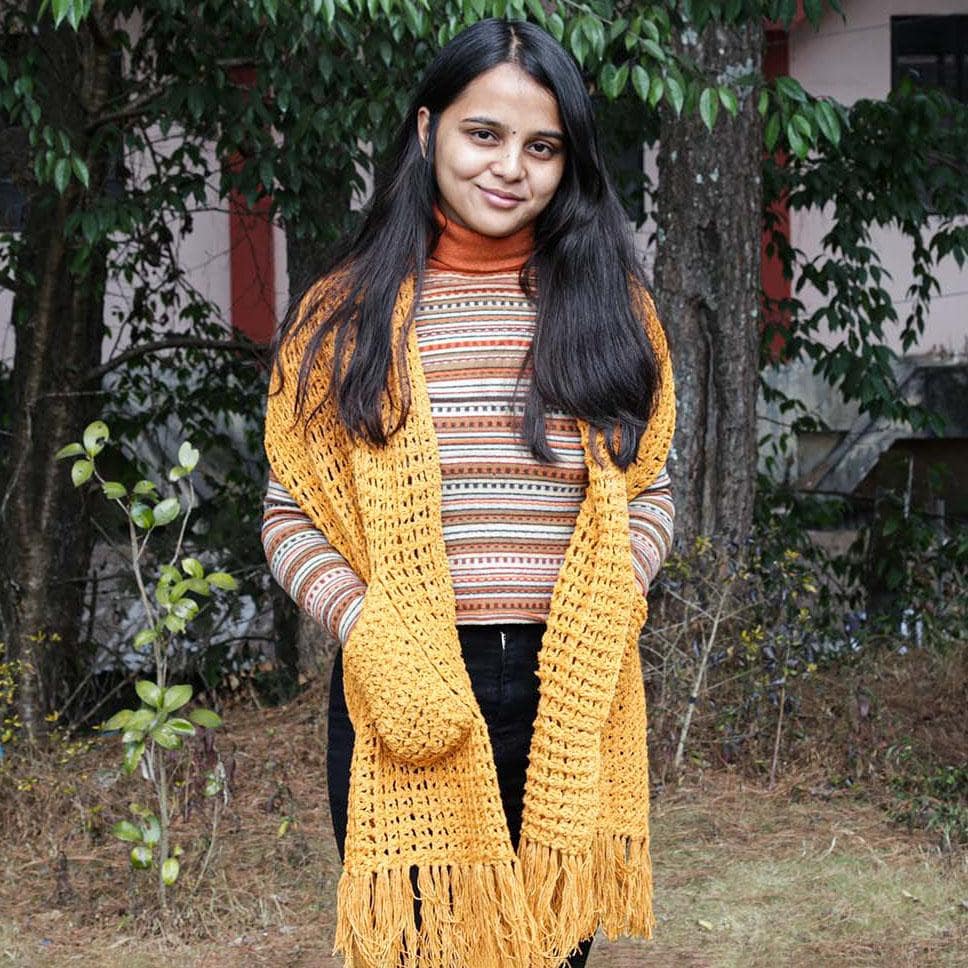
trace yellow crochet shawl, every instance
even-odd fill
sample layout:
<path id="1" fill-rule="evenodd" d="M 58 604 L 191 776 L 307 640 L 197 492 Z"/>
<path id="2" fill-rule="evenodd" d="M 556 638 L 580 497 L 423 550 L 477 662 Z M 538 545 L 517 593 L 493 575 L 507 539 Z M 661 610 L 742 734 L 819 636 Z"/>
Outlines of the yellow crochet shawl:
<path id="1" fill-rule="evenodd" d="M 623 473 L 608 459 L 603 439 L 590 446 L 591 428 L 579 421 L 589 483 L 552 597 L 539 658 L 540 699 L 531 742 L 520 841 L 515 855 L 504 814 L 488 732 L 463 661 L 440 513 L 441 473 L 429 399 L 414 327 L 410 324 L 405 351 L 411 389 L 409 419 L 384 449 L 351 442 L 328 401 L 315 419 L 293 426 L 297 372 L 313 325 L 286 343 L 272 375 L 265 425 L 265 450 L 277 477 L 368 586 L 362 611 L 342 651 L 346 698 L 354 732 L 344 866 L 338 886 L 334 953 L 343 951 L 347 968 L 554 968 L 600 925 L 610 939 L 626 933 L 650 938 L 653 927 L 645 696 L 637 643 L 648 609 L 633 577 L 627 501 L 653 482 L 667 457 L 674 426 L 673 378 L 666 341 L 650 296 L 641 291 L 642 317 L 661 366 L 662 391 L 634 464 Z M 413 280 L 402 286 L 391 321 L 394 342 L 412 313 Z M 306 415 L 321 401 L 327 383 L 325 358 L 310 388 Z M 409 868 L 414 865 L 421 899 L 421 926 L 416 926 Z M 384 419 L 399 413 L 387 398 Z M 327 292 L 325 280 L 309 296 Z M 396 362 L 390 384 L 399 387 Z"/>

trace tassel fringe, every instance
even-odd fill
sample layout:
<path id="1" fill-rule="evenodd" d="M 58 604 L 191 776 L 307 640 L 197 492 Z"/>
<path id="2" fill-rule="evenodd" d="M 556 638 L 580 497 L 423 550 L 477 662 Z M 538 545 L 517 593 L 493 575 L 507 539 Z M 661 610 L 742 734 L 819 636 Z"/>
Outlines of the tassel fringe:
<path id="1" fill-rule="evenodd" d="M 343 952 L 345 968 L 466 968 L 471 964 L 487 968 L 530 965 L 535 927 L 526 902 L 517 860 L 500 863 L 475 863 L 460 865 L 417 865 L 417 891 L 420 897 L 420 927 L 416 925 L 415 896 L 408 868 L 385 869 L 372 873 L 350 874 L 344 869 L 337 888 L 337 918 L 333 954 Z"/>
<path id="2" fill-rule="evenodd" d="M 583 940 L 593 936 L 600 923 L 609 940 L 628 934 L 648 939 L 652 937 L 655 922 L 652 906 L 652 875 L 648 838 L 596 832 L 589 852 L 573 854 L 522 838 L 518 851 L 530 906 L 538 930 L 530 968 L 557 968 Z"/>

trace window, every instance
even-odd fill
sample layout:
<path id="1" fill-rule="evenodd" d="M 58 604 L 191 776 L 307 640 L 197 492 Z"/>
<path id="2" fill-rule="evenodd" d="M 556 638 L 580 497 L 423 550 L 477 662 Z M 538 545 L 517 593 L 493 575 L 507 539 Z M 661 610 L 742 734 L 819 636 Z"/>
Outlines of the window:
<path id="1" fill-rule="evenodd" d="M 943 89 L 950 97 L 968 103 L 968 15 L 934 16 L 896 16 L 891 18 L 892 88 L 896 88 L 903 76 L 907 75 L 921 85 Z"/>

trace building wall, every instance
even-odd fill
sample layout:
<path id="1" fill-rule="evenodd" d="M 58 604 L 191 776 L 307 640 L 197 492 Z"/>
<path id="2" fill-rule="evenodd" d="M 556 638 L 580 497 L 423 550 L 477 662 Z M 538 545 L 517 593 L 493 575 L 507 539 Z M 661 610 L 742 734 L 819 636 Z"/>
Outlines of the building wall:
<path id="1" fill-rule="evenodd" d="M 828 8 L 818 31 L 806 20 L 792 29 L 789 41 L 790 72 L 812 95 L 829 96 L 849 106 L 859 99 L 884 99 L 891 89 L 891 16 L 968 14 L 966 0 L 849 0 L 843 4 L 847 22 Z M 968 360 L 968 273 L 949 257 L 934 269 L 942 293 L 933 297 L 923 339 L 915 352 L 936 355 L 955 355 Z M 896 230 L 874 228 L 870 241 L 892 278 L 883 282 L 897 309 L 900 325 L 912 308 L 906 292 L 912 281 L 910 245 Z M 791 213 L 791 241 L 810 257 L 822 252 L 821 240 L 829 225 L 830 212 L 811 211 Z M 809 311 L 823 304 L 821 295 L 810 287 L 805 287 L 799 295 Z M 899 325 L 889 330 L 890 344 L 895 351 L 900 352 Z M 838 335 L 827 334 L 826 340 L 834 342 Z"/>

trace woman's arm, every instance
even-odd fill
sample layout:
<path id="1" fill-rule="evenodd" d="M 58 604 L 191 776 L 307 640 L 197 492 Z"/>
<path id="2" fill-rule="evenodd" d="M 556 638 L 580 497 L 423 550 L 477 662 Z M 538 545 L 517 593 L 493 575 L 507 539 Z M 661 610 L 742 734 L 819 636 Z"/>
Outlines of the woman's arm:
<path id="1" fill-rule="evenodd" d="M 345 643 L 361 609 L 366 586 L 346 560 L 314 525 L 289 492 L 278 480 L 270 469 L 267 489 L 263 504 L 262 541 L 271 574 L 298 606 L 324 627 L 341 643 Z"/>
<path id="2" fill-rule="evenodd" d="M 674 519 L 674 508 L 669 475 L 664 465 L 656 480 L 648 487 L 629 502 L 629 516 L 633 561 L 636 580 L 643 595 L 647 595 L 649 589 L 672 547 Z"/>

